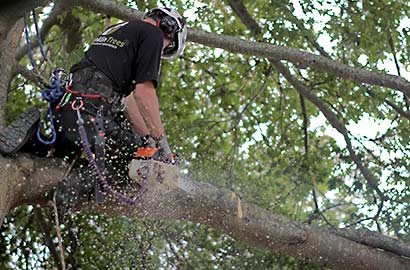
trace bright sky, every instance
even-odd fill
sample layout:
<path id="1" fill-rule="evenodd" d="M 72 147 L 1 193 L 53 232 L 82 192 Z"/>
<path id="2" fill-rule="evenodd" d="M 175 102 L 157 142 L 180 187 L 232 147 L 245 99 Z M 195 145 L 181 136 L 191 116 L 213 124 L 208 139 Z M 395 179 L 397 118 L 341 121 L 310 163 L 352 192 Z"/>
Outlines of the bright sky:
<path id="1" fill-rule="evenodd" d="M 347 127 L 350 131 L 354 132 L 354 134 L 371 138 L 375 138 L 379 133 L 383 134 L 391 125 L 390 121 L 376 121 L 369 117 L 365 117 L 356 124 L 351 122 Z M 318 42 L 326 51 L 331 52 L 331 48 L 335 47 L 335 44 L 324 30 L 322 34 L 318 36 Z M 334 138 L 340 146 L 345 147 L 345 142 L 342 135 L 329 125 L 326 129 L 325 133 Z M 383 63 L 379 63 L 378 66 L 381 69 L 386 69 L 390 74 L 397 75 L 396 67 L 393 60 L 393 56 L 390 54 L 390 60 Z M 318 13 L 315 15 L 315 19 L 318 23 L 313 26 L 316 33 L 322 30 L 324 25 L 321 23 L 327 22 L 330 18 L 326 16 L 323 16 Z M 305 17 L 298 0 L 292 0 L 295 10 L 294 14 L 299 18 L 305 18 Z M 312 122 L 310 129 L 313 130 L 324 123 L 326 118 L 322 115 Z M 410 72 L 406 71 L 403 66 L 401 69 L 402 77 L 410 79 Z M 407 25 L 410 25 L 410 19 L 406 18 L 400 25 L 399 29 L 401 29 Z M 323 5 L 327 8 L 334 8 L 335 12 L 338 12 L 338 8 L 333 6 L 327 2 L 323 2 Z M 365 64 L 367 57 L 363 55 L 363 64 Z"/>

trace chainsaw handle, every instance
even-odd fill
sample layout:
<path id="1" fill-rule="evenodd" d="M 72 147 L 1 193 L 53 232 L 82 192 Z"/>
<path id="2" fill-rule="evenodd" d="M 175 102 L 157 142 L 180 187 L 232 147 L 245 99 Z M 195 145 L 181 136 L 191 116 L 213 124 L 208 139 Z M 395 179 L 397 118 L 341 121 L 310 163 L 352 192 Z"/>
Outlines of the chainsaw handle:
<path id="1" fill-rule="evenodd" d="M 153 158 L 153 156 L 157 153 L 159 149 L 154 147 L 140 147 L 135 154 L 136 158 L 139 159 L 148 159 Z"/>

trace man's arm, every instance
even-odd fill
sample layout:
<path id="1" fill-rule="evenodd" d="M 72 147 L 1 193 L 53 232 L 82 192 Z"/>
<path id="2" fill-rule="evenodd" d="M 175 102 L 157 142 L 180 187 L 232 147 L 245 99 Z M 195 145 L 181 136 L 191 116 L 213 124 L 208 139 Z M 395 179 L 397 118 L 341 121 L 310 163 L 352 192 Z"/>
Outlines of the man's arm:
<path id="1" fill-rule="evenodd" d="M 135 104 L 133 105 L 132 101 L 128 100 L 128 105 L 126 102 L 126 105 L 131 107 L 127 109 L 131 122 L 137 131 L 148 132 L 144 134 L 150 134 L 155 139 L 159 141 L 164 135 L 164 130 L 162 122 L 160 117 L 159 104 L 154 85 L 152 81 L 148 81 L 136 85 L 135 89 L 132 94 L 134 98 Z M 145 128 L 140 124 L 142 121 L 146 124 Z"/>
<path id="2" fill-rule="evenodd" d="M 125 98 L 125 112 L 128 119 L 134 128 L 137 134 L 142 137 L 148 134 L 150 134 L 150 132 L 146 125 L 144 120 L 139 110 L 133 94 L 132 92 L 130 95 Z"/>

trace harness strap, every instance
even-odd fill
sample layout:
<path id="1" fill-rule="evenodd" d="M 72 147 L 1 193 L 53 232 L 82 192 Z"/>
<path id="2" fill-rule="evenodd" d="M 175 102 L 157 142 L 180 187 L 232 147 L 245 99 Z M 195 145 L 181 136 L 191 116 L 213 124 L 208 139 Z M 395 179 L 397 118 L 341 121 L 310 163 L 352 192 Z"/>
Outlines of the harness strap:
<path id="1" fill-rule="evenodd" d="M 89 94 L 81 93 L 78 91 L 71 89 L 72 84 L 68 84 L 66 87 L 66 91 L 70 93 L 81 97 L 90 98 L 100 98 L 105 101 L 106 99 L 106 98 L 99 94 Z"/>
<path id="2" fill-rule="evenodd" d="M 101 172 L 104 174 L 105 168 L 105 142 L 106 140 L 104 131 L 103 112 L 104 108 L 102 105 L 97 111 L 96 117 L 94 123 L 95 126 L 97 131 L 97 134 L 95 142 L 95 156 L 97 165 Z M 104 194 L 102 193 L 100 185 L 98 180 L 96 178 L 95 185 L 95 191 L 96 201 L 99 205 L 104 203 Z"/>
<path id="3" fill-rule="evenodd" d="M 97 177 L 100 184 L 117 199 L 122 202 L 129 205 L 135 205 L 139 203 L 142 197 L 146 190 L 147 178 L 148 173 L 141 173 L 141 171 L 138 172 L 141 177 L 141 188 L 135 197 L 131 198 L 113 189 L 107 181 L 101 169 L 98 165 L 96 160 L 93 156 L 89 143 L 85 128 L 84 127 L 84 121 L 81 115 L 80 111 L 83 105 L 81 97 L 77 97 L 77 99 L 73 101 L 72 106 L 73 110 L 77 112 L 79 130 L 79 134 L 81 139 L 82 146 L 92 169 Z M 77 106 L 77 100 L 81 101 Z"/>

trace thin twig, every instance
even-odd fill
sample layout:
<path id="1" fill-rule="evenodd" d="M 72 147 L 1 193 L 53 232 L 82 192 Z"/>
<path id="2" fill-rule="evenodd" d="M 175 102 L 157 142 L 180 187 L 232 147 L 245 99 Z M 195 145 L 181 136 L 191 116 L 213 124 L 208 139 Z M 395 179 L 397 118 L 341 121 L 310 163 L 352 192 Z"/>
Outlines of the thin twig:
<path id="1" fill-rule="evenodd" d="M 59 218 L 56 201 L 56 194 L 54 191 L 53 198 L 53 199 L 51 203 L 54 213 L 54 222 L 55 224 L 58 241 L 59 256 L 60 258 L 61 269 L 64 270 L 66 269 L 66 267 L 64 255 L 64 250 L 62 238 L 61 227 L 59 222 Z"/>

